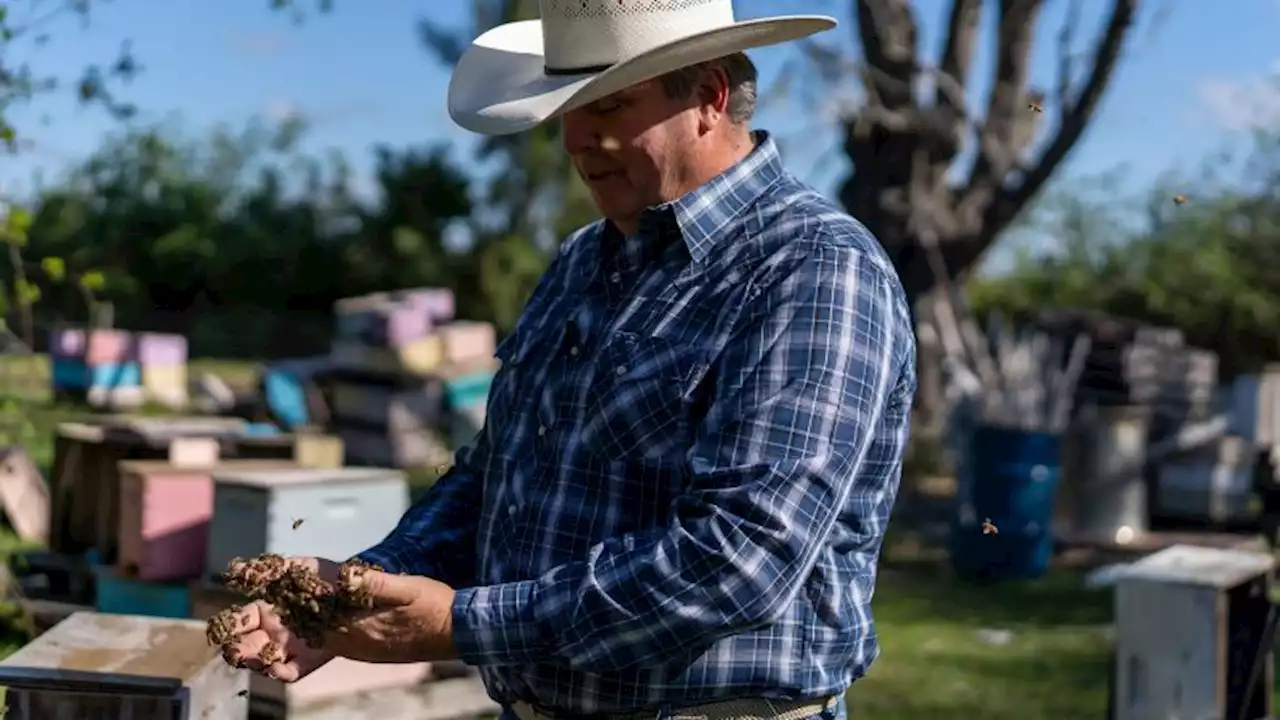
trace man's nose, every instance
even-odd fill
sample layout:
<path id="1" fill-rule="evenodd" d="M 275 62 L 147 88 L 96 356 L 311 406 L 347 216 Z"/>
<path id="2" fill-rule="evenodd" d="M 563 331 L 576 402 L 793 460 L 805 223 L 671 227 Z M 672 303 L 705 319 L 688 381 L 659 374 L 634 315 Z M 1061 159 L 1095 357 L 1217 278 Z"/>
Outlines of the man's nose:
<path id="1" fill-rule="evenodd" d="M 581 113 L 575 110 L 565 114 L 561 121 L 563 146 L 568 154 L 573 155 L 599 148 L 599 134 L 592 125 L 589 118 L 583 117 Z"/>

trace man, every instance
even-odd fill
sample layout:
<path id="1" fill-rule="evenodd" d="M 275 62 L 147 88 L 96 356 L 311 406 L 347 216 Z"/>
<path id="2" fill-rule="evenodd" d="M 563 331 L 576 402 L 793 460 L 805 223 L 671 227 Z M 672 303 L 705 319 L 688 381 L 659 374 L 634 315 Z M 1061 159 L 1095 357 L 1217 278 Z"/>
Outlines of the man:
<path id="1" fill-rule="evenodd" d="M 742 51 L 831 28 L 830 17 L 790 17 L 734 23 L 730 0 L 543 0 L 541 20 L 501 26 L 479 37 L 456 67 L 449 94 L 450 113 L 462 127 L 489 134 L 518 132 L 558 117 L 565 147 L 605 218 L 568 238 L 498 353 L 501 362 L 483 432 L 383 543 L 359 556 L 388 570 L 363 575 L 377 606 L 312 650 L 283 628 L 271 608 L 257 603 L 243 609 L 237 659 L 288 683 L 337 655 L 376 663 L 459 659 L 480 667 L 489 692 L 510 717 L 691 717 L 832 718 L 844 716 L 843 693 L 878 654 L 870 607 L 880 546 L 897 487 L 915 383 L 912 326 L 900 283 L 876 241 L 862 226 L 784 171 L 770 135 L 746 128 L 756 100 L 756 71 Z M 265 668 L 257 657 L 269 640 L 285 645 L 287 659 Z M 331 561 L 297 560 L 333 577 Z"/>

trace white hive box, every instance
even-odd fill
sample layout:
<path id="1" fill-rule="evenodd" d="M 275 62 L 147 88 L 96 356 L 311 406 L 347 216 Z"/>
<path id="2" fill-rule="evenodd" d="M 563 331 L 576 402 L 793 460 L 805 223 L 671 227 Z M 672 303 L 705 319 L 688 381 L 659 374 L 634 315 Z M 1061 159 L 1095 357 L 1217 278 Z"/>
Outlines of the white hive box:
<path id="1" fill-rule="evenodd" d="M 289 556 L 317 556 L 341 562 L 381 541 L 396 525 L 410 504 L 407 483 L 403 472 L 387 468 L 345 468 L 215 472 L 214 514 L 210 525 L 206 573 L 219 574 L 231 559 L 273 553 Z"/>
<path id="2" fill-rule="evenodd" d="M 1152 720 L 1251 717 L 1271 717 L 1274 694 L 1272 652 L 1258 653 L 1271 608 L 1270 581 L 1275 562 L 1270 554 L 1177 545 L 1143 559 L 1122 572 L 1115 591 L 1116 655 L 1113 691 L 1115 720 Z M 1264 660 L 1246 714 L 1241 714 L 1245 687 L 1256 658 Z"/>

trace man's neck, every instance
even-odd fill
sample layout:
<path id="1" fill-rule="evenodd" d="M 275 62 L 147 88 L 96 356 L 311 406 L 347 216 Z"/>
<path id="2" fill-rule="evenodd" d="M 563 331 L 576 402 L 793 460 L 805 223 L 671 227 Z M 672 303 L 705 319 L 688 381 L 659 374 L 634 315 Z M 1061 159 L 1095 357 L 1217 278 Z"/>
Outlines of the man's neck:
<path id="1" fill-rule="evenodd" d="M 716 143 L 712 151 L 705 153 L 695 153 L 683 175 L 687 179 L 677 191 L 672 193 L 672 197 L 663 200 L 669 202 L 701 187 L 744 160 L 754 148 L 754 139 L 744 127 L 740 132 L 736 132 L 724 142 Z"/>
<path id="2" fill-rule="evenodd" d="M 739 133 L 735 133 L 729 141 L 717 143 L 713 152 L 693 152 L 687 162 L 678 174 L 682 181 L 666 188 L 658 205 L 676 200 L 701 187 L 744 160 L 755 147 L 755 139 L 748 130 L 744 129 Z M 639 222 L 638 218 L 613 222 L 624 235 L 629 236 L 636 232 Z"/>

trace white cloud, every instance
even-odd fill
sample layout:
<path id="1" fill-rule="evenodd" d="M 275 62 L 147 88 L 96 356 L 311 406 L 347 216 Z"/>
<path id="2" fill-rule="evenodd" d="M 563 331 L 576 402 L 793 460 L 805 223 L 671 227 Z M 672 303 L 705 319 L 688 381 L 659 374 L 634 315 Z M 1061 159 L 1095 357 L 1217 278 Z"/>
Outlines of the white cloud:
<path id="1" fill-rule="evenodd" d="M 1211 123 L 1220 128 L 1232 132 L 1245 132 L 1262 128 L 1274 128 L 1280 125 L 1280 62 L 1276 62 L 1271 73 L 1263 76 L 1238 80 L 1212 79 L 1201 82 L 1195 88 L 1196 97 L 1199 108 Z"/>

